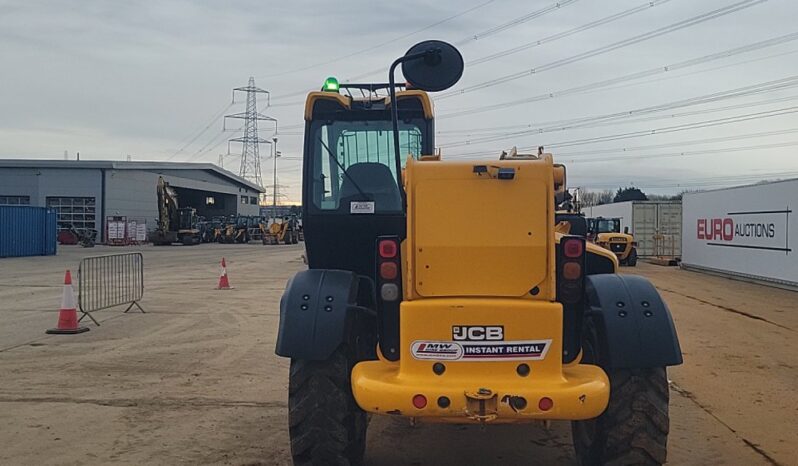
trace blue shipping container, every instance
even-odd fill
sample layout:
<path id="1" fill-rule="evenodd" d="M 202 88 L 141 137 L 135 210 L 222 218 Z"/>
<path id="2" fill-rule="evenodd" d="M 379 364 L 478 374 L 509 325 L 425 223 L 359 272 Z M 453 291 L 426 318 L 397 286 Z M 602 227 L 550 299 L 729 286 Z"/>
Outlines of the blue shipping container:
<path id="1" fill-rule="evenodd" d="M 55 255 L 57 238 L 57 216 L 55 211 L 41 207 L 19 206 L 0 206 L 0 258 L 42 255 Z"/>

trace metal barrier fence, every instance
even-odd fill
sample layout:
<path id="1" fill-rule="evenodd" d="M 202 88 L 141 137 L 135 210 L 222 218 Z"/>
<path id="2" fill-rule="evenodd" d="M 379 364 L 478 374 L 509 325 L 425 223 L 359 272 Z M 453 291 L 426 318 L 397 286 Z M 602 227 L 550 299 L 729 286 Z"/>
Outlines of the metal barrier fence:
<path id="1" fill-rule="evenodd" d="M 83 314 L 80 320 L 87 316 L 99 327 L 99 322 L 92 316 L 91 312 L 127 304 L 126 313 L 136 306 L 143 313 L 143 309 L 139 303 L 143 296 L 144 288 L 143 255 L 139 252 L 89 257 L 81 259 L 78 270 L 78 307 Z"/>

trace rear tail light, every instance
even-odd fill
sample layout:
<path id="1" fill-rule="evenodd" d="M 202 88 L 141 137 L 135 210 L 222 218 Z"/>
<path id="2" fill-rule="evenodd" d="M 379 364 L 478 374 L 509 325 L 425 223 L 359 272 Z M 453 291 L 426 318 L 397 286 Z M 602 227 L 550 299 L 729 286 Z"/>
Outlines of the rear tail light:
<path id="1" fill-rule="evenodd" d="M 576 280 L 580 278 L 582 272 L 581 265 L 576 262 L 566 262 L 563 266 L 562 275 L 564 279 L 569 280 Z"/>
<path id="2" fill-rule="evenodd" d="M 577 236 L 565 236 L 561 238 L 559 252 L 557 260 L 558 270 L 558 286 L 557 290 L 558 300 L 565 304 L 574 304 L 579 303 L 582 299 L 583 291 L 585 256 L 585 238 Z"/>
<path id="3" fill-rule="evenodd" d="M 584 242 L 580 240 L 576 239 L 566 239 L 563 243 L 563 255 L 568 258 L 578 258 L 582 256 L 584 251 Z"/>
<path id="4" fill-rule="evenodd" d="M 425 408 L 427 404 L 427 400 L 425 396 L 422 394 L 417 394 L 412 398 L 412 402 L 415 408 L 420 409 L 421 409 Z"/>
<path id="5" fill-rule="evenodd" d="M 376 251 L 374 274 L 379 337 L 379 347 L 382 354 L 390 361 L 398 361 L 400 356 L 399 323 L 399 313 L 403 295 L 402 284 L 402 274 L 400 240 L 399 236 L 378 236 L 374 245 Z M 426 398 L 423 402 L 426 406 Z"/>
<path id="6" fill-rule="evenodd" d="M 399 245 L 399 237 L 389 236 L 391 237 L 378 237 L 377 242 L 376 275 L 379 297 L 384 303 L 389 302 L 394 303 L 402 298 L 401 284 L 401 271 Z"/>
<path id="7" fill-rule="evenodd" d="M 378 246 L 379 254 L 380 258 L 387 259 L 391 259 L 397 257 L 398 248 L 396 240 L 379 240 Z"/>
<path id="8" fill-rule="evenodd" d="M 552 399 L 547 397 L 544 397 L 539 400 L 539 402 L 538 406 L 541 411 L 548 411 L 553 407 L 554 403 Z"/>
<path id="9" fill-rule="evenodd" d="M 390 262 L 386 261 L 381 263 L 379 268 L 380 274 L 380 278 L 386 280 L 393 280 L 397 278 L 398 274 L 398 265 L 394 262 Z"/>

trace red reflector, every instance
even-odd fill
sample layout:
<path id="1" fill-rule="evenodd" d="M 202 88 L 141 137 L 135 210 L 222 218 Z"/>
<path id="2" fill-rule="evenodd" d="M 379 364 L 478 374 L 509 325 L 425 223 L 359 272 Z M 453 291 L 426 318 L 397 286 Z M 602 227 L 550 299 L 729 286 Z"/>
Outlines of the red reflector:
<path id="1" fill-rule="evenodd" d="M 570 280 L 575 280 L 580 277 L 582 272 L 580 263 L 574 262 L 567 262 L 563 265 L 562 274 L 563 278 Z"/>
<path id="2" fill-rule="evenodd" d="M 427 400 L 425 396 L 421 394 L 418 394 L 413 397 L 412 402 L 415 408 L 420 409 L 421 409 L 425 408 L 427 404 Z"/>
<path id="3" fill-rule="evenodd" d="M 541 398 L 538 405 L 540 410 L 542 411 L 546 411 L 550 410 L 553 406 L 554 404 L 553 400 L 547 397 L 542 397 L 544 398 Z"/>
<path id="4" fill-rule="evenodd" d="M 380 257 L 385 258 L 394 258 L 397 254 L 397 245 L 395 241 L 391 240 L 380 240 L 378 249 Z"/>
<path id="5" fill-rule="evenodd" d="M 563 253 L 565 257 L 572 258 L 578 258 L 582 256 L 584 247 L 583 241 L 576 239 L 566 240 L 563 244 Z"/>
<path id="6" fill-rule="evenodd" d="M 388 261 L 380 264 L 380 278 L 387 280 L 392 280 L 396 278 L 398 274 L 398 268 L 396 263 Z"/>

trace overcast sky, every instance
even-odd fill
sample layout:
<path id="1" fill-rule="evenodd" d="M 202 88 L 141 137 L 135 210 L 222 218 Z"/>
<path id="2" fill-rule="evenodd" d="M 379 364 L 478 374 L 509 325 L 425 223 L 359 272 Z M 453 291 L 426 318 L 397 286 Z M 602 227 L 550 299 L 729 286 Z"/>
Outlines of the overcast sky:
<path id="1" fill-rule="evenodd" d="M 220 114 L 243 111 L 243 95 L 230 107 L 232 87 L 244 86 L 252 75 L 258 86 L 271 91 L 271 108 L 262 97 L 259 110 L 279 120 L 279 182 L 292 201 L 299 201 L 303 92 L 318 88 L 327 76 L 384 82 L 388 71 L 361 76 L 383 68 L 419 40 L 434 38 L 457 43 L 468 65 L 456 88 L 465 92 L 436 98 L 438 140 L 445 158 L 497 155 L 503 148 L 546 146 L 558 161 L 568 163 L 569 185 L 601 189 L 633 184 L 653 193 L 671 193 L 690 188 L 753 182 L 760 178 L 798 177 L 798 37 L 721 58 L 718 53 L 798 32 L 798 3 L 793 0 L 658 0 L 560 0 L 561 7 L 545 11 L 555 0 L 488 0 L 379 2 L 366 0 L 329 2 L 205 1 L 25 1 L 0 1 L 0 158 L 63 158 L 64 150 L 88 159 L 201 161 L 215 163 L 227 149 Z M 745 95 L 689 106 L 672 103 L 747 88 Z M 735 5 L 740 9 L 669 32 L 666 28 Z M 533 101 L 472 114 L 473 109 L 548 95 Z M 470 62 L 525 44 L 532 47 L 481 63 Z M 607 121 L 586 120 L 576 129 L 573 120 L 625 112 L 627 116 Z M 262 145 L 264 181 L 271 180 L 270 148 Z M 494 80 L 532 69 L 540 70 L 501 84 Z M 230 156 L 224 166 L 237 173 L 239 158 Z M 274 130 L 266 126 L 260 135 L 271 139 Z M 561 93 L 588 84 L 587 91 Z M 493 84 L 478 90 L 470 88 L 480 83 Z M 595 84 L 618 78 L 613 85 Z M 663 67 L 688 62 L 673 69 Z"/>

